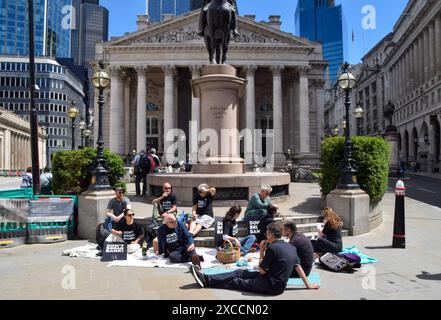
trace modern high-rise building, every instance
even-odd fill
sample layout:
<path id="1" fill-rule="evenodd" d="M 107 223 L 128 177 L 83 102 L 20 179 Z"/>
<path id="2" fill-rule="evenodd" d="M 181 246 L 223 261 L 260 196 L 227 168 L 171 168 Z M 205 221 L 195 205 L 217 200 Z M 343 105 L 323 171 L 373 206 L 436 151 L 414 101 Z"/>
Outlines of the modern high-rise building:
<path id="1" fill-rule="evenodd" d="M 346 26 L 341 5 L 335 6 L 335 0 L 298 0 L 298 3 L 295 15 L 296 31 L 296 35 L 306 38 L 312 41 L 319 41 L 323 43 L 324 59 L 329 62 L 330 78 L 334 83 L 337 79 L 340 66 L 345 61 L 346 37 Z"/>
<path id="2" fill-rule="evenodd" d="M 71 25 L 69 17 L 72 0 L 34 0 L 35 40 L 35 52 L 37 56 L 58 57 L 71 57 Z M 0 0 L 0 55 L 27 55 L 29 51 L 28 41 L 28 5 L 27 0 Z"/>
<path id="3" fill-rule="evenodd" d="M 76 23 L 75 27 L 72 31 L 72 56 L 74 59 L 75 64 L 87 67 L 90 61 L 95 58 L 95 46 L 97 42 L 108 40 L 108 35 L 109 13 L 107 9 L 99 5 L 99 0 L 72 0 L 72 4 L 75 9 Z"/>

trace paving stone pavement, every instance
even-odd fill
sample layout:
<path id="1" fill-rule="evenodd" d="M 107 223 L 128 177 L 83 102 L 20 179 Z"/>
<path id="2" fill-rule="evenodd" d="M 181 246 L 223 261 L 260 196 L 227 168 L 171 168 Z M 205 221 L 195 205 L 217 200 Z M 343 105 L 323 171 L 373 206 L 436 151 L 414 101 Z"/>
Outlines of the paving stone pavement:
<path id="1" fill-rule="evenodd" d="M 184 269 L 158 269 L 115 267 L 110 268 L 98 260 L 62 257 L 63 250 L 86 244 L 88 241 L 69 241 L 50 245 L 25 245 L 8 249 L 0 249 L 0 299 L 168 299 L 175 300 L 184 299 L 197 300 L 201 299 L 244 300 L 253 299 L 271 300 L 275 298 L 245 293 L 213 289 L 200 289 L 195 285 L 192 276 Z M 391 249 L 394 208 L 394 194 L 388 191 L 381 205 L 385 211 L 384 222 L 380 227 L 365 235 L 344 238 L 344 246 L 356 245 L 362 252 L 378 259 L 380 263 L 366 266 L 354 274 L 342 274 L 319 270 L 323 287 L 316 291 L 300 290 L 288 290 L 276 299 L 289 300 L 320 299 L 441 299 L 441 251 L 439 250 L 441 222 L 441 208 L 433 207 L 410 199 L 406 199 L 406 249 Z M 292 184 L 292 198 L 281 205 L 282 210 L 294 210 L 296 214 L 320 213 L 320 198 L 319 187 L 315 184 Z M 62 289 L 66 282 L 66 272 L 75 270 L 75 290 Z M 140 209 L 149 209 L 148 205 L 140 205 Z"/>

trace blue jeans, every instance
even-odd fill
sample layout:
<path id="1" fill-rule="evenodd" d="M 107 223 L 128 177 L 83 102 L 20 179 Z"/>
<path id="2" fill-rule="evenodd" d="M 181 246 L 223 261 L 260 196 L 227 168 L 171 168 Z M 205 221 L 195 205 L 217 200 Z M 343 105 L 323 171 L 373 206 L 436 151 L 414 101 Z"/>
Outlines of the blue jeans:
<path id="1" fill-rule="evenodd" d="M 256 241 L 256 237 L 254 235 L 250 235 L 248 236 L 243 238 L 239 238 L 239 240 L 241 244 L 241 246 L 240 250 L 243 255 L 247 254 L 251 248 L 252 246 Z"/>
<path id="2" fill-rule="evenodd" d="M 106 217 L 104 224 L 104 226 L 107 230 L 111 232 L 113 228 L 112 222 L 112 218 L 110 217 Z"/>

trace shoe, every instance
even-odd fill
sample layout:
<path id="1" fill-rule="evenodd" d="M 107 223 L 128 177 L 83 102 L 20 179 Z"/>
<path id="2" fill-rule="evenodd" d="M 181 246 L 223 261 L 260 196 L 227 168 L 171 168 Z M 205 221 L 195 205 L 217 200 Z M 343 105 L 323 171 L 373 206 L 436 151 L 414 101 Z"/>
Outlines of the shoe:
<path id="1" fill-rule="evenodd" d="M 199 271 L 201 270 L 201 261 L 199 257 L 200 256 L 194 255 L 191 258 L 191 260 L 193 265 L 198 267 Z"/>
<path id="2" fill-rule="evenodd" d="M 240 35 L 235 29 L 233 32 L 233 37 L 235 38 L 240 37 Z"/>
<path id="3" fill-rule="evenodd" d="M 206 284 L 204 276 L 197 268 L 197 267 L 193 265 L 190 267 L 190 271 L 196 282 L 201 288 L 204 288 Z"/>

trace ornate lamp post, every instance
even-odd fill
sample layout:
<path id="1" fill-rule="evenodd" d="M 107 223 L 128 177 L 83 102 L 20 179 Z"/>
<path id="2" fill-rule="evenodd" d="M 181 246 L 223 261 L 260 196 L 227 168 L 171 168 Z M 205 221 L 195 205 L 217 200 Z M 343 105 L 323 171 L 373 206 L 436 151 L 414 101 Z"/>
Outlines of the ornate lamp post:
<path id="1" fill-rule="evenodd" d="M 71 149 L 74 150 L 75 150 L 75 120 L 79 114 L 79 110 L 77 109 L 74 101 L 72 101 L 71 106 L 68 110 L 68 115 L 69 117 L 72 121 L 72 127 L 71 125 L 72 131 L 72 144 Z"/>
<path id="2" fill-rule="evenodd" d="M 354 116 L 356 120 L 357 134 L 357 135 L 361 136 L 362 135 L 361 124 L 361 119 L 362 119 L 364 115 L 364 111 L 363 109 L 360 101 L 357 101 L 357 107 L 354 111 Z"/>
<path id="3" fill-rule="evenodd" d="M 356 79 L 349 71 L 349 63 L 344 63 L 343 66 L 343 73 L 339 76 L 338 83 L 340 87 L 345 93 L 346 124 L 345 137 L 345 149 L 344 158 L 341 164 L 341 175 L 339 184 L 337 188 L 340 189 L 358 189 L 359 187 L 356 177 L 357 172 L 352 165 L 353 161 L 352 156 L 352 144 L 350 138 L 350 108 L 351 104 L 349 95 L 356 83 Z"/>
<path id="4" fill-rule="evenodd" d="M 104 97 L 103 93 L 104 89 L 108 88 L 110 84 L 110 78 L 108 74 L 104 71 L 104 65 L 103 61 L 99 62 L 100 70 L 93 75 L 92 82 L 93 86 L 98 89 L 99 93 L 98 99 L 99 115 L 98 129 L 97 152 L 97 158 L 93 168 L 92 173 L 93 177 L 92 182 L 90 189 L 95 190 L 99 190 L 112 189 L 109 183 L 108 172 L 108 167 L 103 153 L 104 149 L 103 128 L 103 115 Z"/>
<path id="5" fill-rule="evenodd" d="M 80 122 L 79 123 L 79 128 L 81 132 L 81 147 L 78 149 L 83 149 L 84 147 L 84 136 L 85 138 L 84 132 L 87 126 L 86 123 L 83 118 L 82 118 Z"/>

